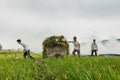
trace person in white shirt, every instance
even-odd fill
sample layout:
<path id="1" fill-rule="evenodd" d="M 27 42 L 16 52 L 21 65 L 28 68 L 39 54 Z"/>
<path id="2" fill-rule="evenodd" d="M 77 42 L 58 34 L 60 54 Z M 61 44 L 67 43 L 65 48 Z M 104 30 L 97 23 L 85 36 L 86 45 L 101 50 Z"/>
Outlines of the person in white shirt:
<path id="1" fill-rule="evenodd" d="M 80 45 L 78 41 L 77 42 L 77 37 L 73 37 L 73 41 L 68 41 L 68 43 L 73 43 L 74 45 L 74 49 L 72 53 L 74 56 L 77 51 L 78 57 L 80 57 Z"/>
<path id="2" fill-rule="evenodd" d="M 21 39 L 19 39 L 17 40 L 18 44 L 20 44 L 24 49 L 24 54 L 23 55 L 25 60 L 27 54 L 28 58 L 33 59 L 34 59 L 30 54 L 30 50 L 26 44 L 22 43 Z"/>
<path id="3" fill-rule="evenodd" d="M 91 56 L 93 56 L 94 51 L 96 56 L 97 56 L 98 47 L 97 46 L 96 41 L 97 40 L 93 39 L 93 43 L 91 45 Z"/>

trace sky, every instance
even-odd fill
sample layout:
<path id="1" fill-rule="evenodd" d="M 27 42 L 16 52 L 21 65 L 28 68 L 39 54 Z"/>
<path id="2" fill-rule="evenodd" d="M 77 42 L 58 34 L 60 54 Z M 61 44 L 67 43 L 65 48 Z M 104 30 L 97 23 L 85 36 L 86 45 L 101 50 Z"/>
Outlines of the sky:
<path id="1" fill-rule="evenodd" d="M 67 40 L 72 40 L 72 36 L 77 36 L 80 43 L 82 42 L 86 42 L 91 40 L 91 37 L 95 37 L 99 40 L 109 39 L 112 35 L 113 36 L 117 38 L 120 38 L 120 29 L 119 31 L 120 25 L 120 0 L 0 0 L 0 42 L 2 45 L 4 49 L 16 49 L 21 48 L 22 50 L 22 47 L 17 44 L 16 41 L 17 39 L 21 39 L 24 43 L 28 44 L 31 50 L 35 52 L 41 52 L 42 50 L 42 43 L 45 38 L 54 35 L 63 35 L 65 36 Z"/>

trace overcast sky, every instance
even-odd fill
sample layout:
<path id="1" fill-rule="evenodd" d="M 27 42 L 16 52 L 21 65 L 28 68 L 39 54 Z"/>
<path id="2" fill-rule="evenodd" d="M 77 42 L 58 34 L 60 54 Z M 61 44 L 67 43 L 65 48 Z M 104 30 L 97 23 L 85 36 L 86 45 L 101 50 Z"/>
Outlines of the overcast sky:
<path id="1" fill-rule="evenodd" d="M 24 43 L 28 44 L 31 49 L 35 52 L 41 52 L 42 50 L 42 41 L 47 37 L 53 35 L 64 35 L 68 40 L 72 40 L 72 36 L 77 36 L 79 42 L 84 42 L 89 40 L 91 36 L 95 35 L 99 40 L 107 39 L 111 36 L 113 36 L 117 38 L 120 38 L 120 0 L 0 0 L 0 42 L 2 45 L 4 49 L 13 49 L 22 48 L 16 43 L 16 39 L 22 39 Z"/>

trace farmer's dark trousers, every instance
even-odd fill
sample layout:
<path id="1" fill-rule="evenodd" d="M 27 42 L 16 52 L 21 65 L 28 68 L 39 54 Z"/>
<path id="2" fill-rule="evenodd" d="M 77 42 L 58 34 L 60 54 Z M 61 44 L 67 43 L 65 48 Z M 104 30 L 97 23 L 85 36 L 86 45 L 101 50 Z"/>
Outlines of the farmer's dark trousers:
<path id="1" fill-rule="evenodd" d="M 27 58 L 34 59 L 31 55 L 30 57 L 30 50 L 26 50 L 28 51 L 25 51 L 23 57 L 24 55 L 24 60 L 26 57 L 27 56 L 29 57 Z"/>
<path id="2" fill-rule="evenodd" d="M 91 56 L 93 56 L 94 51 L 96 56 L 97 56 L 97 50 L 92 50 L 91 52 Z"/>
<path id="3" fill-rule="evenodd" d="M 72 53 L 74 56 L 77 51 L 78 57 L 80 57 L 80 51 L 75 49 L 74 49 Z"/>

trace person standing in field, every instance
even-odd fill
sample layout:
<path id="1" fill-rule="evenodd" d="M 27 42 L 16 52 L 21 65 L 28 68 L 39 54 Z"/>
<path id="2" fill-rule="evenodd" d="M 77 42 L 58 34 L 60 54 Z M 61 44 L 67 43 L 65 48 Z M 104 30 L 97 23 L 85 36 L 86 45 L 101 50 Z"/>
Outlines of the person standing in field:
<path id="1" fill-rule="evenodd" d="M 96 42 L 95 38 L 94 40 L 93 38 L 93 43 L 91 45 L 91 56 L 93 56 L 94 51 L 96 56 L 97 56 L 98 48 Z"/>
<path id="2" fill-rule="evenodd" d="M 17 40 L 18 44 L 20 44 L 24 49 L 24 54 L 23 55 L 25 60 L 26 56 L 28 56 L 28 58 L 33 59 L 34 59 L 30 54 L 30 50 L 26 44 L 22 43 L 21 39 L 19 39 Z"/>
<path id="3" fill-rule="evenodd" d="M 73 38 L 73 41 L 68 41 L 68 43 L 73 43 L 74 44 L 74 48 L 72 53 L 74 56 L 77 51 L 78 57 L 80 57 L 80 44 L 77 40 L 77 37 L 75 35 Z"/>

